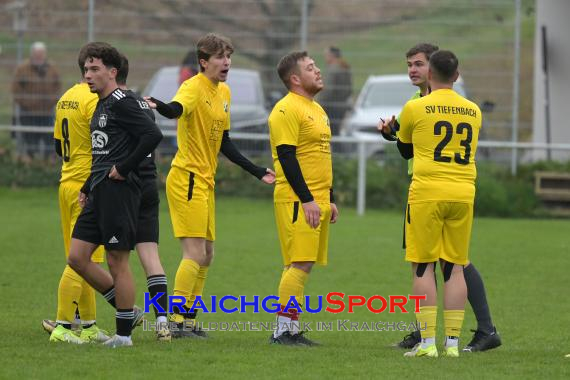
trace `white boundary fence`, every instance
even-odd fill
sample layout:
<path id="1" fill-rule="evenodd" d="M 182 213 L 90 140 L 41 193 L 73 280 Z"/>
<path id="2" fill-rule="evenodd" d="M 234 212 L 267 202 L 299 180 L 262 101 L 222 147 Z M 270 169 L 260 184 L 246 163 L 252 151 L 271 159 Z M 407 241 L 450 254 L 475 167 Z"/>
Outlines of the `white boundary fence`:
<path id="1" fill-rule="evenodd" d="M 366 207 L 366 162 L 372 154 L 383 149 L 384 146 L 394 144 L 385 140 L 380 136 L 367 138 L 335 136 L 331 141 L 333 143 L 340 143 L 351 144 L 356 147 L 355 153 L 358 161 L 357 172 L 357 211 L 358 215 L 363 215 Z M 478 141 L 478 148 L 486 148 L 509 149 L 512 151 L 525 150 L 543 150 L 566 151 L 570 152 L 570 144 L 554 144 L 499 141 Z M 0 125 L 0 131 L 7 131 L 25 133 L 35 133 L 52 134 L 54 129 L 44 127 L 24 126 Z M 269 137 L 268 134 L 252 133 L 232 132 L 231 136 L 232 140 L 243 141 L 268 141 Z M 162 134 L 166 137 L 176 137 L 176 131 L 172 130 L 164 130 Z"/>

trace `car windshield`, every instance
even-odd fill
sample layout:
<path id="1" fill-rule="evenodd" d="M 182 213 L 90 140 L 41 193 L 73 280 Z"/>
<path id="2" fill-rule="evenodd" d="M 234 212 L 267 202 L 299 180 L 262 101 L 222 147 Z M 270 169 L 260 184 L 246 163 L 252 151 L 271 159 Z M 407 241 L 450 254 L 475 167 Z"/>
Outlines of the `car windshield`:
<path id="1" fill-rule="evenodd" d="M 260 103 L 259 95 L 255 81 L 252 80 L 252 78 L 244 77 L 238 77 L 236 76 L 227 80 L 231 90 L 231 96 L 232 104 L 251 105 L 256 105 Z"/>
<path id="2" fill-rule="evenodd" d="M 417 87 L 415 87 L 409 82 L 389 82 L 371 83 L 367 88 L 362 103 L 362 107 L 365 108 L 384 107 L 389 106 L 400 107 L 404 105 L 417 90 Z"/>

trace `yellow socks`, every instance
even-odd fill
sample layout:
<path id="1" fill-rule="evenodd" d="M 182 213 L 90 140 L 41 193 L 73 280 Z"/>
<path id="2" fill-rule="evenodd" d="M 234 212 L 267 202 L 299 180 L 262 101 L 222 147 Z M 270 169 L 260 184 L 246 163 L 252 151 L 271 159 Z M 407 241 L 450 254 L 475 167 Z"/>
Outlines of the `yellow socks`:
<path id="1" fill-rule="evenodd" d="M 84 281 L 80 276 L 67 265 L 66 266 L 60 280 L 58 290 L 58 302 L 57 315 L 56 319 L 58 323 L 66 323 L 71 324 L 75 319 L 75 314 L 82 292 L 82 285 Z"/>
<path id="2" fill-rule="evenodd" d="M 302 299 L 304 292 L 304 287 L 309 275 L 309 274 L 295 267 L 291 267 L 282 275 L 282 279 L 279 288 L 279 296 L 281 305 L 287 305 L 290 298 L 290 296 L 295 296 L 298 303 L 303 304 Z"/>
<path id="3" fill-rule="evenodd" d="M 444 310 L 445 335 L 448 337 L 459 337 L 461 333 L 461 330 L 464 318 L 464 310 Z"/>
<path id="4" fill-rule="evenodd" d="M 422 339 L 435 338 L 436 334 L 437 310 L 437 306 L 420 306 L 420 312 L 416 314 L 416 318 L 418 323 Z"/>
<path id="5" fill-rule="evenodd" d="M 192 291 L 191 293 L 190 302 L 191 300 L 190 305 L 192 305 L 195 300 L 196 296 L 202 296 L 209 267 L 207 266 L 200 266 L 197 276 L 197 278 Z"/>
<path id="6" fill-rule="evenodd" d="M 174 296 L 181 296 L 185 297 L 186 301 L 185 307 L 189 309 L 192 305 L 190 302 L 191 297 L 197 281 L 200 268 L 199 264 L 190 259 L 182 259 L 176 274 L 174 285 Z M 177 323 L 182 323 L 184 319 L 183 315 L 176 313 L 171 315 L 171 320 Z"/>

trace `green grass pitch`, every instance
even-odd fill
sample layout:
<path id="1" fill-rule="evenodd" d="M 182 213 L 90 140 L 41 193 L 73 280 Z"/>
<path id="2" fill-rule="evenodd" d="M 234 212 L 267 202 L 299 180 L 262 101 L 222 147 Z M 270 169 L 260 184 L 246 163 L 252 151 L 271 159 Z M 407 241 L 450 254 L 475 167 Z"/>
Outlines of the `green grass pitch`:
<path id="1" fill-rule="evenodd" d="M 503 346 L 491 352 L 461 356 L 457 359 L 424 360 L 403 358 L 402 352 L 387 346 L 403 337 L 403 333 L 394 331 L 348 331 L 312 332 L 310 337 L 323 343 L 323 347 L 311 348 L 269 346 L 267 332 L 212 332 L 209 340 L 180 340 L 167 344 L 156 343 L 154 333 L 134 330 L 134 348 L 112 350 L 96 345 L 78 346 L 50 343 L 40 324 L 42 318 L 55 318 L 58 282 L 64 264 L 56 188 L 35 190 L 0 189 L 1 294 L 3 303 L 0 312 L 2 378 L 113 378 L 135 379 L 165 376 L 208 378 L 447 378 L 568 378 L 570 371 L 570 343 L 568 325 L 570 312 L 569 291 L 570 220 L 517 220 L 480 218 L 475 220 L 470 257 L 484 278 L 493 317 L 503 340 Z M 306 288 L 307 295 L 322 295 L 335 291 L 366 296 L 408 294 L 411 288 L 411 274 L 400 249 L 402 217 L 400 213 L 375 211 L 358 218 L 353 210 L 340 208 L 340 221 L 332 227 L 328 267 L 314 269 Z M 281 271 L 281 261 L 270 201 L 224 198 L 217 201 L 217 228 L 216 257 L 206 285 L 205 295 L 275 295 Z M 161 255 L 169 280 L 170 291 L 180 257 L 178 242 L 172 237 L 165 198 L 161 204 Z M 355 322 L 412 322 L 412 314 L 373 314 L 361 307 L 353 315 L 346 312 L 335 315 L 325 312 L 304 316 L 304 321 L 315 323 L 348 319 Z M 202 322 L 272 321 L 274 317 L 265 313 L 229 314 L 199 314 Z M 98 325 L 114 331 L 114 312 L 98 297 Z M 137 303 L 142 304 L 146 281 L 134 254 L 130 260 L 137 282 Z M 476 324 L 468 305 L 461 344 L 467 343 Z M 438 321 L 438 343 L 441 344 L 442 320 Z"/>

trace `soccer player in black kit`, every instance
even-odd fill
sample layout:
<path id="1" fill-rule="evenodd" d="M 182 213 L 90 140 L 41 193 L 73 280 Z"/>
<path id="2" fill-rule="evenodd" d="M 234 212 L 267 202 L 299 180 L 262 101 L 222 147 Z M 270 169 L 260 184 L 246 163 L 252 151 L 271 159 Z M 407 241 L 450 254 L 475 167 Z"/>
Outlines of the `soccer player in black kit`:
<path id="1" fill-rule="evenodd" d="M 137 222 L 141 197 L 141 183 L 138 171 L 139 165 L 156 147 L 162 138 L 162 134 L 152 119 L 146 115 L 142 106 L 132 94 L 120 89 L 116 82 L 117 71 L 121 66 L 121 55 L 116 49 L 105 43 L 90 43 L 86 48 L 85 79 L 91 91 L 98 94 L 99 100 L 90 125 L 92 142 L 92 163 L 91 174 L 80 194 L 80 202 L 86 203 L 78 219 L 73 232 L 68 260 L 69 265 L 99 292 L 104 293 L 114 286 L 116 310 L 116 335 L 103 344 L 111 347 L 132 346 L 131 333 L 134 314 L 135 286 L 128 262 L 130 252 L 136 244 Z M 110 274 L 89 259 L 97 245 L 104 245 Z"/>

